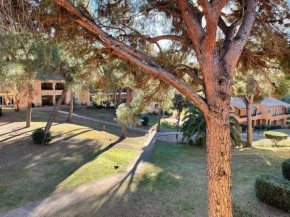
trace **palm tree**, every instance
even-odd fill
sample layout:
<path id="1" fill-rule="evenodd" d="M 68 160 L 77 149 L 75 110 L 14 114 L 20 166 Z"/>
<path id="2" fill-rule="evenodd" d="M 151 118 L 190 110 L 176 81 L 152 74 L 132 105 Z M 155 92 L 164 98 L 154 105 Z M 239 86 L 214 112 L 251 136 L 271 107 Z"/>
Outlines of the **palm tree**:
<path id="1" fill-rule="evenodd" d="M 181 130 L 183 132 L 183 136 L 182 141 L 186 140 L 188 143 L 192 143 L 192 142 L 197 145 L 204 145 L 206 142 L 206 122 L 204 116 L 202 112 L 199 108 L 194 105 L 191 105 L 190 107 L 185 113 Z M 231 116 L 230 119 L 230 134 L 233 145 L 237 146 L 240 145 L 241 140 L 240 136 L 241 128 L 239 123 L 235 118 Z M 192 139 L 193 134 L 195 137 L 194 142 Z"/>

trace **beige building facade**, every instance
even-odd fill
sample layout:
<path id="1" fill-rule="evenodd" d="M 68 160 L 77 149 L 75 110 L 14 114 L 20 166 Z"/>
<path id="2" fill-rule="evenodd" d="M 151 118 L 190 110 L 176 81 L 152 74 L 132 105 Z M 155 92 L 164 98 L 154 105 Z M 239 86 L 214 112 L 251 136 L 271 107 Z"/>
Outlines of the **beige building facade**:
<path id="1" fill-rule="evenodd" d="M 36 80 L 34 83 L 34 88 L 33 92 L 34 98 L 33 102 L 34 106 L 46 106 L 55 105 L 61 94 L 64 89 L 65 81 L 61 79 L 55 79 L 51 80 Z M 4 88 L 8 90 L 6 92 L 0 90 L 0 106 L 10 105 L 14 105 L 15 99 L 15 94 L 8 88 Z M 85 89 L 80 92 L 75 94 L 76 102 L 80 104 L 89 105 L 90 98 L 90 94 L 88 90 Z M 19 108 L 23 108 L 28 106 L 28 97 L 26 93 L 20 93 Z M 63 101 L 63 104 L 68 105 L 70 102 L 70 91 L 68 91 Z"/>
<path id="2" fill-rule="evenodd" d="M 259 103 L 253 104 L 252 109 L 252 126 L 263 125 L 281 125 L 282 127 L 286 127 L 286 122 L 287 118 L 290 118 L 290 104 L 284 102 L 280 100 L 270 97 L 266 97 L 264 100 Z M 231 101 L 230 111 L 231 109 L 231 115 L 235 117 L 239 122 L 239 123 L 243 123 L 246 124 L 247 122 L 247 114 L 246 105 L 242 98 L 236 97 Z"/>

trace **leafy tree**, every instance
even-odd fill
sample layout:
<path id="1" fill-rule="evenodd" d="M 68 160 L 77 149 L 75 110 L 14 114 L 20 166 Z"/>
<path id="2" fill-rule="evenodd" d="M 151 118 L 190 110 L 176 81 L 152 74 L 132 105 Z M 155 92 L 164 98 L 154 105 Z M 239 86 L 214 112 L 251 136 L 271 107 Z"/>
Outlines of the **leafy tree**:
<path id="1" fill-rule="evenodd" d="M 289 8 L 286 0 L 257 1 L 253 0 L 220 0 L 212 1 L 202 0 L 198 1 L 180 0 L 148 1 L 122 0 L 114 2 L 108 1 L 85 1 L 53 0 L 37 2 L 32 10 L 26 10 L 26 5 L 17 5 L 20 0 L 16 0 L 13 5 L 9 4 L 9 13 L 6 20 L 5 10 L 0 11 L 1 15 L 7 23 L 23 22 L 19 18 L 20 8 L 24 8 L 23 13 L 30 11 L 30 17 L 41 10 L 41 16 L 35 16 L 36 23 L 50 33 L 53 26 L 55 38 L 62 32 L 66 32 L 70 37 L 84 37 L 90 39 L 92 44 L 99 42 L 103 52 L 129 62 L 151 76 L 156 77 L 171 85 L 202 110 L 207 124 L 206 144 L 207 150 L 208 210 L 210 216 L 232 216 L 231 181 L 230 163 L 231 157 L 231 144 L 229 118 L 229 108 L 234 75 L 237 64 L 263 66 L 263 60 L 270 56 L 284 56 L 289 48 L 287 27 L 289 18 Z M 190 64 L 181 61 L 177 64 L 165 65 L 162 56 L 164 49 L 169 49 L 173 52 L 179 52 L 188 57 Z M 203 91 L 203 95 L 199 95 L 195 88 L 196 82 Z M 269 64 L 270 67 L 277 67 L 280 58 L 276 58 L 274 63 Z M 160 40 L 169 40 L 170 46 L 162 45 Z M 151 54 L 153 49 L 157 50 L 156 54 Z M 25 1 L 28 9 L 30 1 Z M 194 63 L 197 63 L 198 68 L 193 68 Z M 3 0 L 4 4 L 10 0 Z"/>
<path id="2" fill-rule="evenodd" d="M 10 66 L 15 65 L 14 69 L 18 69 L 20 71 L 18 73 L 14 73 L 6 72 L 7 76 L 6 80 L 11 80 L 8 85 L 14 90 L 15 98 L 15 105 L 18 111 L 18 105 L 21 96 L 27 95 L 28 106 L 26 118 L 26 127 L 31 127 L 31 122 L 32 104 L 35 96 L 34 89 L 34 83 L 37 78 L 43 71 L 46 65 L 46 58 L 49 54 L 51 49 L 50 45 L 42 38 L 25 31 L 18 32 L 13 28 L 0 28 L 0 40 L 2 41 L 1 45 L 0 54 L 2 61 L 5 60 L 2 65 L 2 69 L 5 74 L 5 69 L 10 70 Z M 14 76 L 20 76 L 17 78 Z"/>
<path id="3" fill-rule="evenodd" d="M 193 142 L 192 137 L 195 136 L 195 140 L 194 143 L 197 145 L 205 145 L 206 143 L 206 123 L 205 118 L 203 114 L 199 108 L 193 105 L 191 105 L 187 111 L 185 113 L 181 130 L 183 133 L 183 137 L 182 141 L 187 140 L 187 142 Z M 230 120 L 230 132 L 231 140 L 233 145 L 238 146 L 240 145 L 241 141 L 240 135 L 241 129 L 239 122 L 233 117 L 231 115 Z"/>
<path id="4" fill-rule="evenodd" d="M 172 102 L 173 106 L 171 107 L 177 111 L 177 114 L 178 126 L 180 121 L 182 111 L 183 111 L 188 108 L 191 104 L 191 103 L 187 98 L 180 94 L 175 94 Z"/>
<path id="5" fill-rule="evenodd" d="M 281 100 L 285 102 L 290 104 L 290 95 L 285 95 Z"/>
<path id="6" fill-rule="evenodd" d="M 88 46 L 88 43 L 86 41 L 78 42 L 78 46 L 68 49 L 67 45 L 74 42 L 69 40 L 66 42 L 61 41 L 57 44 L 54 44 L 56 48 L 52 54 L 51 61 L 51 66 L 49 70 L 53 70 L 59 74 L 63 77 L 66 83 L 63 91 L 55 106 L 53 111 L 50 116 L 45 127 L 44 132 L 44 140 L 45 142 L 46 136 L 49 132 L 53 122 L 64 99 L 69 89 L 74 91 L 78 89 L 79 90 L 84 86 L 94 83 L 98 83 L 98 76 L 103 72 L 100 68 L 101 64 L 98 60 L 92 57 L 94 54 L 94 50 L 99 48 L 95 47 Z"/>

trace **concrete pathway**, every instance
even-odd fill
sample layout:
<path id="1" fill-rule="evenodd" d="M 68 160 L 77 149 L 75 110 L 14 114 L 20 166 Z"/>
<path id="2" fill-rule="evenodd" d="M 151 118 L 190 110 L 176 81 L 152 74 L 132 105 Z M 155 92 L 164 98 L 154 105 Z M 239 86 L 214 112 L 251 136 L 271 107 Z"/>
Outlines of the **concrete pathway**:
<path id="1" fill-rule="evenodd" d="M 101 194 L 105 191 L 117 185 L 121 185 L 128 180 L 132 181 L 135 175 L 141 174 L 144 170 L 147 162 L 152 151 L 154 147 L 155 140 L 154 137 L 156 132 L 151 130 L 146 136 L 143 148 L 136 156 L 133 161 L 127 169 L 91 182 L 80 186 L 76 188 L 63 193 L 51 196 L 41 201 L 31 203 L 23 207 L 16 209 L 4 214 L 0 215 L 0 217 L 33 217 L 54 216 L 54 213 L 67 207 L 75 204 L 92 196 L 97 194 Z"/>

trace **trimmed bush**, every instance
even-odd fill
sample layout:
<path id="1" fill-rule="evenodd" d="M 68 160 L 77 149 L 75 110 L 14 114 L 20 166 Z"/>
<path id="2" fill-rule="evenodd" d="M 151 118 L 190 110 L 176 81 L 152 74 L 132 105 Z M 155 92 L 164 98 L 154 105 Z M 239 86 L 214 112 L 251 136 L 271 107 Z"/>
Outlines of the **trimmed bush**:
<path id="1" fill-rule="evenodd" d="M 163 113 L 167 116 L 171 117 L 173 114 L 173 110 L 171 109 L 166 111 Z"/>
<path id="2" fill-rule="evenodd" d="M 273 130 L 274 129 L 281 129 L 283 127 L 280 125 L 271 125 L 271 129 Z"/>
<path id="3" fill-rule="evenodd" d="M 256 125 L 258 126 L 254 126 L 254 130 L 256 131 L 260 131 L 264 129 L 263 128 L 261 125 Z"/>
<path id="4" fill-rule="evenodd" d="M 271 130 L 271 125 L 261 125 L 264 130 Z"/>
<path id="5" fill-rule="evenodd" d="M 284 210 L 288 212 L 290 212 L 290 181 L 289 181 L 285 179 L 269 175 L 262 175 L 256 179 L 255 187 L 256 195 L 257 196 L 259 200 L 268 204 Z"/>
<path id="6" fill-rule="evenodd" d="M 32 137 L 35 144 L 42 144 L 42 142 L 44 138 L 44 130 L 40 128 L 41 129 L 37 129 L 33 132 Z M 49 144 L 49 143 L 52 139 L 51 133 L 48 133 L 46 137 L 46 139 L 45 144 Z"/>
<path id="7" fill-rule="evenodd" d="M 290 157 L 287 161 L 286 159 L 282 164 L 282 171 L 284 178 L 290 180 Z"/>
<path id="8" fill-rule="evenodd" d="M 2 116 L 2 107 L 0 107 L 0 116 Z"/>
<path id="9" fill-rule="evenodd" d="M 147 126 L 149 122 L 149 120 L 150 120 L 148 116 L 144 116 L 143 118 L 142 116 L 142 125 Z"/>
<path id="10" fill-rule="evenodd" d="M 278 142 L 283 140 L 287 140 L 288 136 L 288 135 L 284 133 L 271 131 L 266 131 L 268 132 L 264 132 L 264 136 L 268 139 L 272 140 L 275 144 L 276 146 Z"/>
<path id="11" fill-rule="evenodd" d="M 241 128 L 242 128 L 242 132 L 245 132 L 247 129 L 247 124 L 240 124 Z"/>

